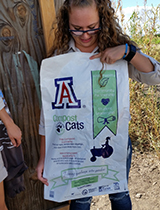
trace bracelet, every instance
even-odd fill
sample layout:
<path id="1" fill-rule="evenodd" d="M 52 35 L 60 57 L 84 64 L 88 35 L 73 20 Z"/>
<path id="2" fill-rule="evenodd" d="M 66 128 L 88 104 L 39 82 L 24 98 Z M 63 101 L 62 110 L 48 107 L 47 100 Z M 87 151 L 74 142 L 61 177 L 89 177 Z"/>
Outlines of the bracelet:
<path id="1" fill-rule="evenodd" d="M 128 44 L 126 42 L 125 48 L 125 52 L 123 56 L 123 59 L 126 57 L 128 49 Z"/>
<path id="2" fill-rule="evenodd" d="M 136 53 L 136 47 L 133 45 L 129 45 L 130 50 L 128 54 L 124 59 L 125 60 L 129 62 L 130 62 L 135 55 Z"/>

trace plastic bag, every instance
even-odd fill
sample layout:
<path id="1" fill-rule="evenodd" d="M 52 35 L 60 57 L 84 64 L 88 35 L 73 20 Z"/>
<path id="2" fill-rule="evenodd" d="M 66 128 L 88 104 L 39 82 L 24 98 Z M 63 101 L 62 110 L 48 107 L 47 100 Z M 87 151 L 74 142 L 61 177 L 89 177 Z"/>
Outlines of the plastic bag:
<path id="1" fill-rule="evenodd" d="M 100 77 L 100 71 L 102 64 L 99 59 L 90 60 L 91 53 L 76 52 L 58 56 L 43 60 L 41 68 L 41 81 L 42 101 L 44 113 L 45 125 L 46 147 L 46 155 L 45 159 L 44 176 L 49 180 L 49 187 L 45 186 L 44 195 L 45 199 L 59 202 L 84 197 L 128 191 L 126 173 L 126 164 L 128 137 L 128 124 L 130 119 L 129 108 L 129 90 L 128 67 L 126 61 L 120 60 L 111 65 L 104 65 L 104 69 Z"/>

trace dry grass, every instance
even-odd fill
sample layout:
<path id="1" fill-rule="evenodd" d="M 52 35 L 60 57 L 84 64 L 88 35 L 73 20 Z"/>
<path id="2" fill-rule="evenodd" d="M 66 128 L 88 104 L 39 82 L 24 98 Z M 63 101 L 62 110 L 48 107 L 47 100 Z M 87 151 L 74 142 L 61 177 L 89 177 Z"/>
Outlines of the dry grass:
<path id="1" fill-rule="evenodd" d="M 158 86 L 151 86 L 149 87 L 143 84 L 138 83 L 130 80 L 130 104 L 131 120 L 129 126 L 129 134 L 131 138 L 133 145 L 134 149 L 141 151 L 151 151 L 155 152 L 160 159 L 160 89 L 158 89 Z M 138 9 L 134 11 L 129 20 L 124 24 L 125 19 L 125 15 L 123 14 L 122 1 L 118 0 L 119 1 L 113 1 L 114 6 L 117 12 L 119 11 L 120 15 L 120 23 L 125 31 L 129 31 L 129 34 L 133 40 L 137 43 L 143 52 L 151 56 L 160 62 L 160 3 L 156 8 L 154 7 L 148 9 L 146 6 L 147 0 L 144 1 L 144 7 L 145 9 L 141 12 L 138 11 Z"/>
<path id="2" fill-rule="evenodd" d="M 156 86 L 153 86 L 147 87 L 143 84 L 138 83 L 131 80 L 130 81 L 130 105 L 131 119 L 129 127 L 129 134 L 131 138 L 134 148 L 140 151 L 155 151 L 159 157 L 160 159 L 160 104 L 159 91 L 158 91 Z"/>

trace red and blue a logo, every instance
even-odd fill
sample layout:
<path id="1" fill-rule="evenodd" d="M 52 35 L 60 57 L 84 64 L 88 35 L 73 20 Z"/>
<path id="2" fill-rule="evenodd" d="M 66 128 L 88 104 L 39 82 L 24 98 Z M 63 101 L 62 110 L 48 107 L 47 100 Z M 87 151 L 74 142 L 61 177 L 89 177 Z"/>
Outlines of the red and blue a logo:
<path id="1" fill-rule="evenodd" d="M 81 100 L 78 100 L 75 94 L 73 87 L 73 77 L 68 77 L 64 78 L 61 78 L 55 79 L 56 94 L 55 95 L 55 102 L 52 102 L 52 109 L 64 109 L 64 108 L 68 109 L 75 108 L 81 108 Z"/>

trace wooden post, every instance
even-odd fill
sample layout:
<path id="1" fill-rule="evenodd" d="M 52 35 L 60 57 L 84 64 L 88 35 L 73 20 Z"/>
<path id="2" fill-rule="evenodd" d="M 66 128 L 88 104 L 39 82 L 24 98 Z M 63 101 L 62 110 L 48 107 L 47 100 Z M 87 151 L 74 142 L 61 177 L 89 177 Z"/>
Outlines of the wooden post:
<path id="1" fill-rule="evenodd" d="M 55 9 L 54 0 L 39 0 L 40 10 L 42 22 L 44 36 L 46 52 L 46 56 L 48 56 L 51 49 L 53 45 L 54 37 L 54 32 L 55 28 L 54 28 L 53 27 L 54 22 L 56 17 L 56 13 Z M 55 27 L 55 24 L 54 26 Z"/>

